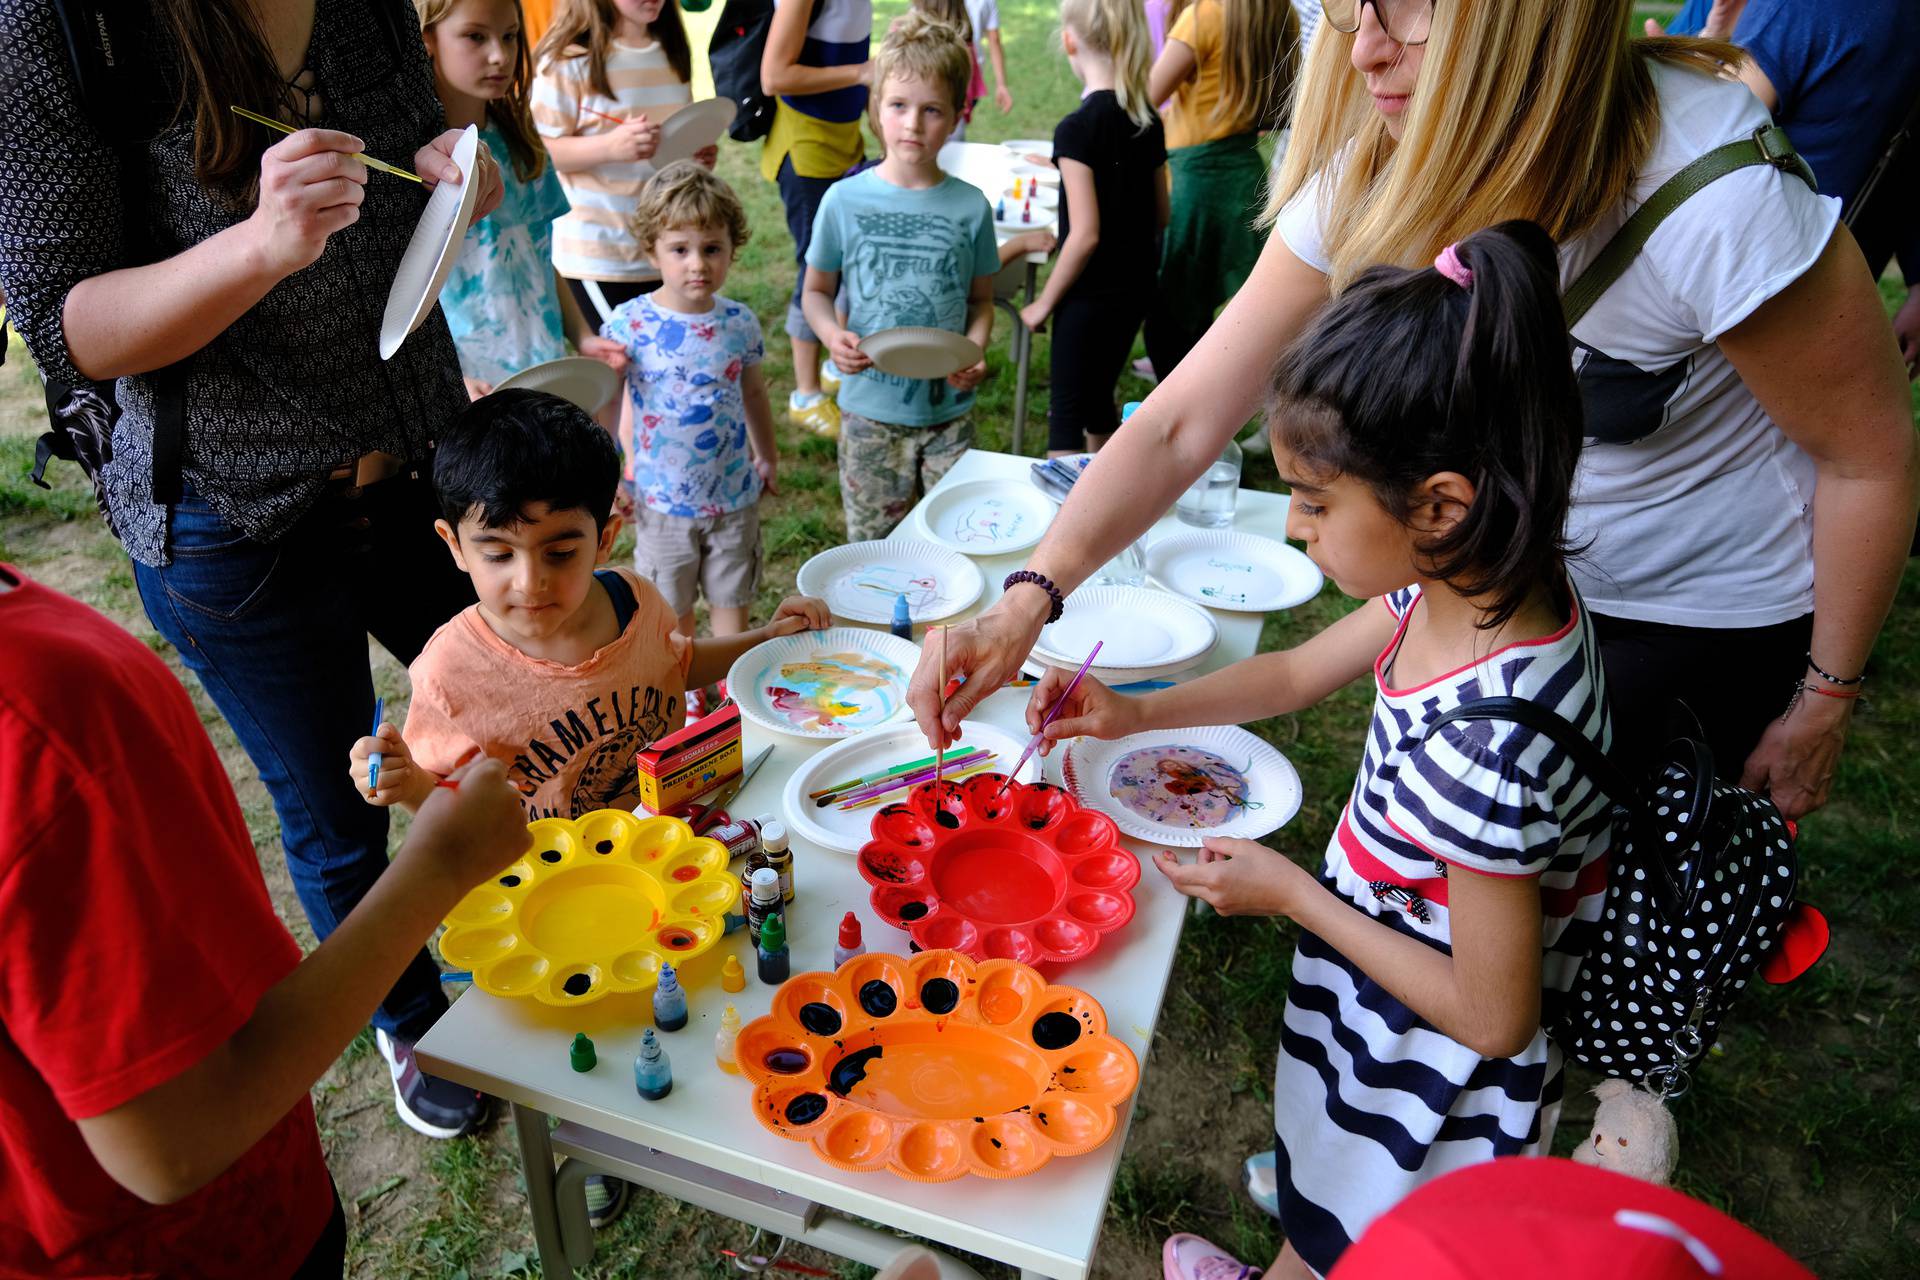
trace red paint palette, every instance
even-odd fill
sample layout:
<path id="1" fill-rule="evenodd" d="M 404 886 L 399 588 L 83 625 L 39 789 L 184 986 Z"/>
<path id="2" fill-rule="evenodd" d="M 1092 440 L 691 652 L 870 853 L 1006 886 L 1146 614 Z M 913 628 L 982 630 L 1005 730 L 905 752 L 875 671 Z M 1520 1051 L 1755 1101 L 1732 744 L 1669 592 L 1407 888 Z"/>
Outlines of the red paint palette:
<path id="1" fill-rule="evenodd" d="M 959 783 L 927 783 L 913 789 L 905 800 L 880 808 L 856 860 L 861 876 L 872 886 L 871 903 L 879 917 L 909 933 L 920 949 L 956 949 L 974 959 L 1010 959 L 1026 964 L 1073 962 L 1093 952 L 1103 935 L 1127 925 L 1136 910 L 1130 892 L 1142 873 L 1137 858 L 1120 844 L 1119 827 L 1105 815 L 1083 807 L 1065 790 L 1047 783 L 1014 783 L 1001 795 L 1006 776 L 988 772 Z"/>

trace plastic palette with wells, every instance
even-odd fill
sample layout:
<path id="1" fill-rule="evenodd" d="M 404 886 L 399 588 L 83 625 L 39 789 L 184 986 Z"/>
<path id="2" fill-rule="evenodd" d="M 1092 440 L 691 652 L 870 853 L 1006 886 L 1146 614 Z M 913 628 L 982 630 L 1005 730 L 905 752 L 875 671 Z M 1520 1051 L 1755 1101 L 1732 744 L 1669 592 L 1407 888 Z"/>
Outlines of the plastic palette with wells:
<path id="1" fill-rule="evenodd" d="M 728 871 L 729 850 L 715 840 L 694 836 L 686 821 L 670 817 L 641 817 L 620 810 L 600 810 L 575 820 L 543 819 L 528 824 L 533 843 L 527 855 L 469 893 L 451 912 L 439 948 L 448 962 L 472 969 L 476 987 L 500 997 L 529 997 L 559 1007 L 583 1005 L 612 994 L 651 991 L 663 962 L 679 965 L 713 947 L 724 933 L 724 914 L 738 899 L 739 880 Z"/>
<path id="2" fill-rule="evenodd" d="M 985 773 L 958 783 L 921 784 L 900 802 L 885 806 L 873 817 L 870 840 L 857 853 L 857 869 L 870 886 L 873 910 L 884 920 L 909 933 L 920 948 L 957 950 L 976 960 L 1008 959 L 1027 964 L 1064 963 L 1091 955 L 1104 935 L 1124 927 L 1136 913 L 1131 891 L 1142 873 L 1138 859 L 1120 843 L 1118 826 L 1109 816 L 1084 807 L 1067 791 L 1047 783 L 1015 783 L 1002 795 L 1005 773 Z"/>
<path id="3" fill-rule="evenodd" d="M 1035 1172 L 1056 1156 L 1080 1156 L 1107 1141 L 1139 1079 L 1138 1061 L 1128 1047 L 1108 1034 L 1103 1007 L 1083 990 L 1050 984 L 1036 970 L 1008 959 L 977 963 L 953 950 L 933 950 L 907 958 L 877 953 L 852 958 L 836 971 L 795 975 L 774 995 L 771 1013 L 742 1028 L 736 1043 L 737 1062 L 754 1087 L 752 1103 L 758 1121 L 775 1134 L 810 1145 L 825 1163 L 848 1172 L 887 1170 L 915 1182 L 943 1182 L 967 1174 L 1010 1179 Z"/>

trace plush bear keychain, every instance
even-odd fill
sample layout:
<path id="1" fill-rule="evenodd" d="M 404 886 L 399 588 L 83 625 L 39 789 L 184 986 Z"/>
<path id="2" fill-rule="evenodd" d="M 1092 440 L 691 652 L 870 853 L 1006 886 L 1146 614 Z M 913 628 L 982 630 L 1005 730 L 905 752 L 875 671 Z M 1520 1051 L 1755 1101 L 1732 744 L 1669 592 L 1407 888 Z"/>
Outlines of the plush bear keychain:
<path id="1" fill-rule="evenodd" d="M 1599 1101 L 1590 1138 L 1570 1154 L 1575 1161 L 1630 1175 L 1658 1185 L 1667 1185 L 1679 1157 L 1677 1126 L 1663 1100 L 1653 1092 L 1619 1079 L 1606 1079 L 1592 1091 Z"/>

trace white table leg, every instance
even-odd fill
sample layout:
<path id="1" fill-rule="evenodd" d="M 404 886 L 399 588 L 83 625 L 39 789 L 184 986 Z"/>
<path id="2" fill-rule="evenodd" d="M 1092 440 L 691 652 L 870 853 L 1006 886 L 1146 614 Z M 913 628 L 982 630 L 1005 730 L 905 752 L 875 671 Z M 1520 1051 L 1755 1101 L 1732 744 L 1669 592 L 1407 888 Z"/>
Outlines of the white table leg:
<path id="1" fill-rule="evenodd" d="M 1012 429 L 1011 452 L 1017 455 L 1024 452 L 1023 446 L 1032 341 L 1032 332 L 1016 317 L 1014 333 L 1014 354 L 1016 366 L 1016 393 Z M 1035 299 L 1038 267 L 1029 261 L 1026 265 L 1024 300 L 1029 305 Z"/>
<path id="2" fill-rule="evenodd" d="M 543 1276 L 554 1280 L 574 1274 L 564 1251 L 557 1207 L 555 1166 L 546 1113 L 513 1103 L 512 1114 L 521 1157 L 536 1245 Z"/>

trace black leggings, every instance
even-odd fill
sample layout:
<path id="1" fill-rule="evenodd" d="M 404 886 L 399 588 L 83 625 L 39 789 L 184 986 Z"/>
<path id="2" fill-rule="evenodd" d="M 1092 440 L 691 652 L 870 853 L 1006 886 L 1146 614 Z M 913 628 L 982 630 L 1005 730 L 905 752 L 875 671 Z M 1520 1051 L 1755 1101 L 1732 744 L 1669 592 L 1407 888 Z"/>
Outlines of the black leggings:
<path id="1" fill-rule="evenodd" d="M 1148 292 L 1144 289 L 1126 293 L 1070 290 L 1049 318 L 1052 336 L 1050 352 L 1049 451 L 1078 451 L 1086 449 L 1085 434 L 1110 435 L 1119 423 L 1113 394 L 1147 310 Z"/>
<path id="2" fill-rule="evenodd" d="M 332 1189 L 333 1204 L 330 1216 L 321 1234 L 307 1256 L 293 1274 L 291 1280 L 338 1280 L 343 1275 L 347 1240 L 347 1235 L 343 1209 L 336 1189 Z"/>
<path id="3" fill-rule="evenodd" d="M 1699 720 L 1713 754 L 1716 773 L 1722 780 L 1735 783 L 1768 724 L 1785 711 L 1794 685 L 1804 671 L 1812 627 L 1812 615 L 1765 627 L 1714 629 L 1625 620 L 1594 613 L 1593 620 L 1601 648 L 1614 734 L 1612 755 L 1621 766 L 1636 774 L 1661 763 L 1669 737 L 1667 718 L 1673 701 L 1683 702 Z"/>

